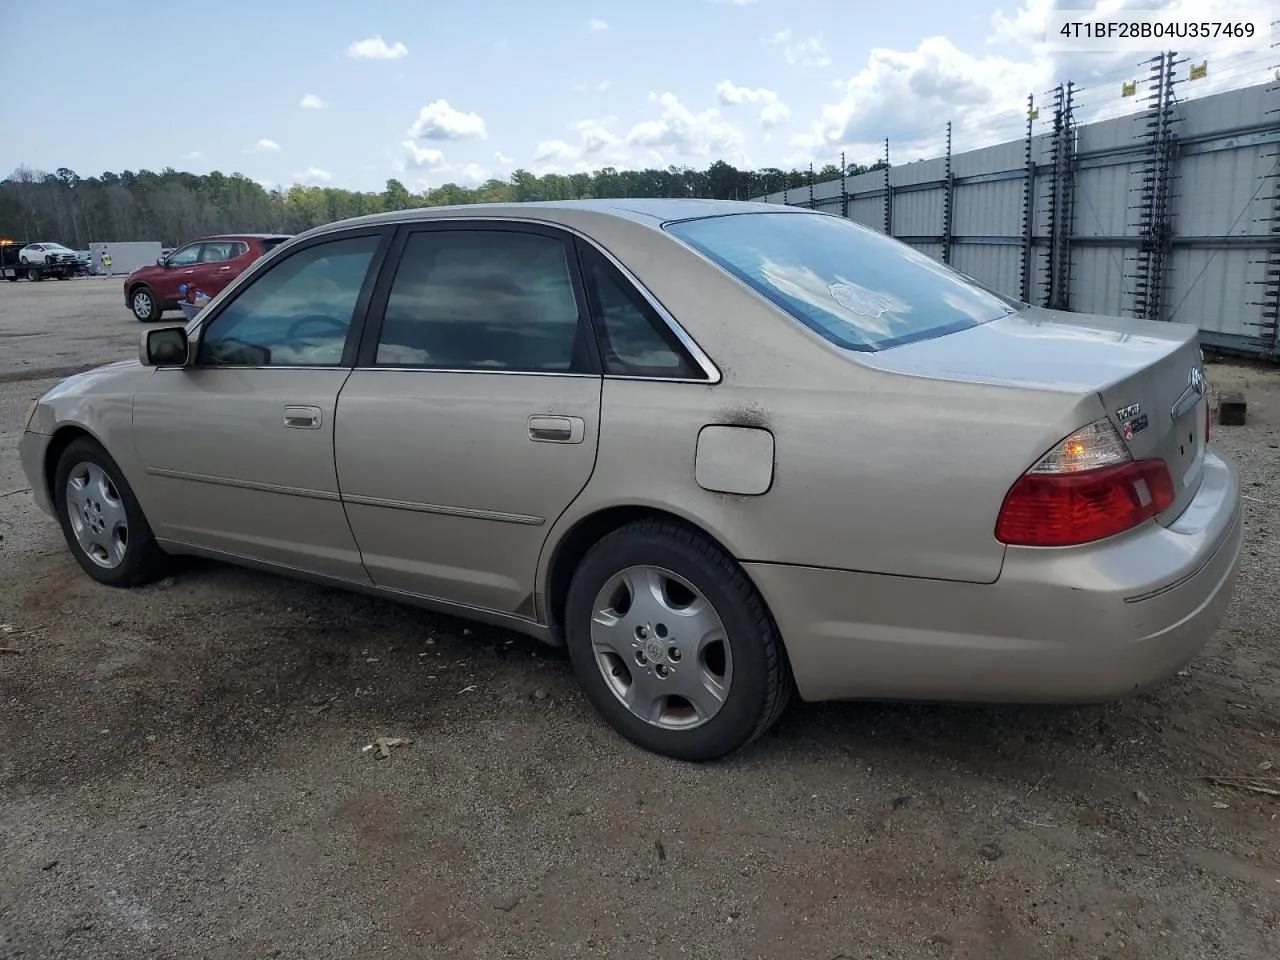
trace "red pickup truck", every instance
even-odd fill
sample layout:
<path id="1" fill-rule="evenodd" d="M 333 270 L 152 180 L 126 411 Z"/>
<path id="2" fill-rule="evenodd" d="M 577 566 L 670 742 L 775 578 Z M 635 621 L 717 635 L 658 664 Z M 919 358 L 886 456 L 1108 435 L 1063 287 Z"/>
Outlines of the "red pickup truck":
<path id="1" fill-rule="evenodd" d="M 158 320 L 165 311 L 177 309 L 182 296 L 179 287 L 193 287 L 214 296 L 259 258 L 288 239 L 290 235 L 268 234 L 227 234 L 191 241 L 158 260 L 157 264 L 141 267 L 129 274 L 124 283 L 125 302 L 139 321 Z"/>

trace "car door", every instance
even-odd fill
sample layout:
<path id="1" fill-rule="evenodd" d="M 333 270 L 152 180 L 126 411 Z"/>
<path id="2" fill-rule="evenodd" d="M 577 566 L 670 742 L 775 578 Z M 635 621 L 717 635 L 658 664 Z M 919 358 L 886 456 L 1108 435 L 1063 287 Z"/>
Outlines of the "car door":
<path id="1" fill-rule="evenodd" d="M 213 296 L 227 286 L 237 272 L 233 261 L 248 250 L 247 244 L 242 241 L 226 240 L 204 241 L 197 268 L 194 282 L 197 288 Z"/>
<path id="2" fill-rule="evenodd" d="M 218 292 L 246 270 L 263 255 L 262 249 L 256 242 L 244 241 L 235 241 L 230 259 L 219 267 Z"/>
<path id="3" fill-rule="evenodd" d="M 154 296 L 162 303 L 174 304 L 183 297 L 179 289 L 183 284 L 189 284 L 194 280 L 203 246 L 202 242 L 193 242 L 177 249 L 164 260 L 163 269 L 156 275 L 151 283 Z"/>
<path id="4" fill-rule="evenodd" d="M 349 521 L 372 581 L 387 588 L 530 618 L 537 559 L 551 525 L 585 486 L 593 470 L 598 436 L 601 382 L 571 238 L 537 225 L 488 221 L 458 221 L 401 227 L 374 300 L 355 369 L 340 394 L 335 442 L 338 476 Z"/>
<path id="5" fill-rule="evenodd" d="M 135 446 L 145 474 L 144 505 L 159 537 L 234 556 L 356 582 L 368 582 L 339 497 L 333 447 L 335 402 L 354 360 L 358 327 L 385 244 L 386 231 L 369 229 L 317 237 L 260 273 L 201 323 L 195 334 L 194 361 L 186 367 L 156 369 L 134 397 Z"/>

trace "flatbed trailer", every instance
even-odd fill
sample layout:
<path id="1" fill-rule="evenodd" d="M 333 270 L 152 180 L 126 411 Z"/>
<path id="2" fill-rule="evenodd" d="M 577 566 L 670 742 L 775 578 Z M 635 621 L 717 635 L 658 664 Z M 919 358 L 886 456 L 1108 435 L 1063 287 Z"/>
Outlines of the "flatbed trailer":
<path id="1" fill-rule="evenodd" d="M 15 282 L 20 279 L 39 281 L 46 279 L 69 279 L 83 272 L 85 265 L 78 260 L 66 260 L 49 264 L 24 264 L 19 261 L 19 251 L 27 245 L 27 241 L 0 241 L 0 278 L 10 282 Z"/>

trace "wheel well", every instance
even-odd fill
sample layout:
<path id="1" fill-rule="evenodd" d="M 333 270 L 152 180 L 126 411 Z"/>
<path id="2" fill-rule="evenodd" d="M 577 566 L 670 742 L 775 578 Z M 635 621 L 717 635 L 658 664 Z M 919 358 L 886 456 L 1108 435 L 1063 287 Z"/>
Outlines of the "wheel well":
<path id="1" fill-rule="evenodd" d="M 46 449 L 44 457 L 44 478 L 46 489 L 52 503 L 55 499 L 54 492 L 55 475 L 58 462 L 63 453 L 72 442 L 83 437 L 94 439 L 89 432 L 75 426 L 65 426 L 58 429 L 53 435 Z"/>
<path id="2" fill-rule="evenodd" d="M 616 530 L 633 522 L 646 519 L 664 520 L 680 525 L 709 540 L 732 557 L 732 553 L 717 539 L 696 524 L 670 512 L 654 508 L 635 506 L 620 506 L 605 509 L 583 518 L 569 530 L 556 546 L 549 569 L 547 592 L 547 609 L 550 627 L 557 635 L 564 620 L 564 609 L 573 575 L 584 556 L 598 542 Z"/>
<path id="3" fill-rule="evenodd" d="M 128 290 L 128 296 L 131 297 L 140 289 L 146 288 L 150 292 L 149 285 L 144 281 L 138 281 L 132 284 L 131 284 Z"/>

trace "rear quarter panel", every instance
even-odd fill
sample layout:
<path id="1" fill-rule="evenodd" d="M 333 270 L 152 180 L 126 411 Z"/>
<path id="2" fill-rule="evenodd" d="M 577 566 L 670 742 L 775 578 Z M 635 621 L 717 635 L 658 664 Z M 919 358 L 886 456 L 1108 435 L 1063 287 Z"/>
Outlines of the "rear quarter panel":
<path id="1" fill-rule="evenodd" d="M 874 370 L 827 343 L 720 270 L 654 229 L 612 218 L 588 231 L 631 270 L 713 359 L 723 375 L 719 384 L 691 384 L 606 378 L 602 395 L 601 440 L 596 469 L 587 487 L 549 534 L 552 545 L 579 520 L 609 506 L 642 505 L 667 510 L 701 526 L 740 560 L 796 564 L 950 580 L 993 582 L 999 576 L 1006 548 L 993 537 L 998 511 L 1010 486 L 1050 445 L 1103 413 L 1097 395 L 955 382 Z M 706 492 L 694 480 L 694 461 L 698 432 L 709 423 L 766 428 L 775 435 L 775 482 L 764 495 L 740 496 Z"/>

